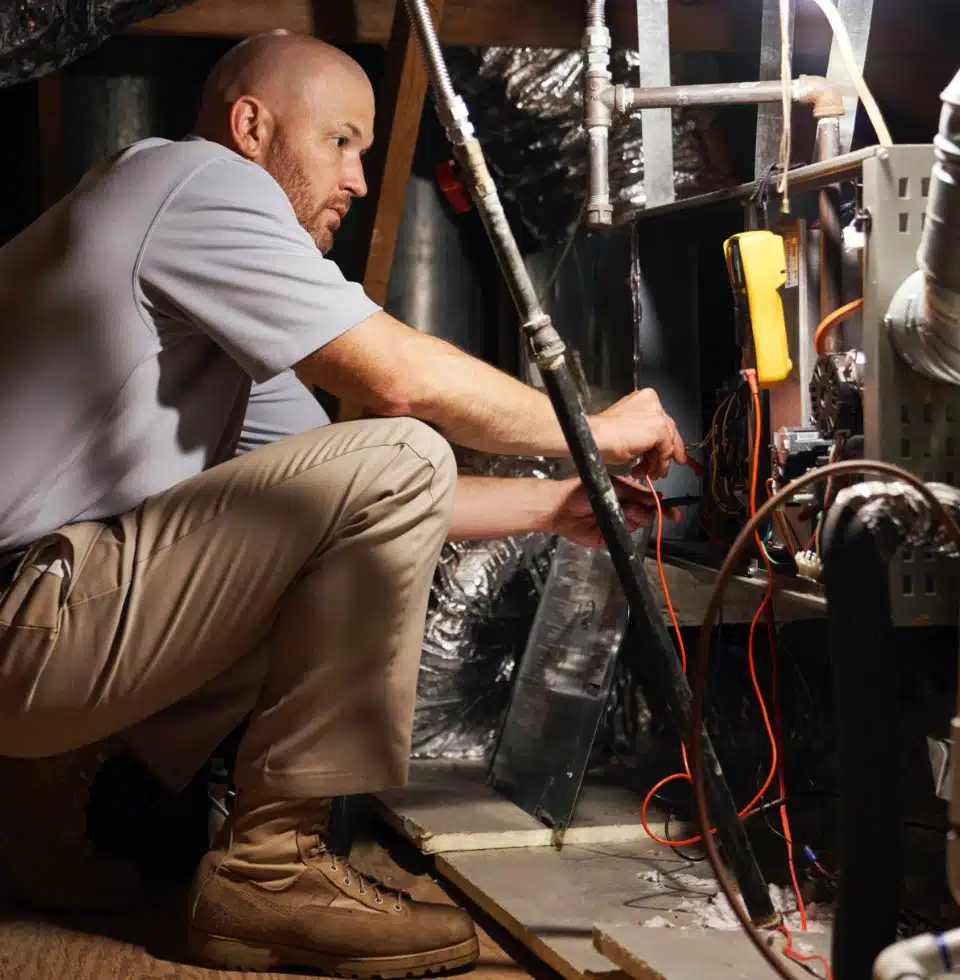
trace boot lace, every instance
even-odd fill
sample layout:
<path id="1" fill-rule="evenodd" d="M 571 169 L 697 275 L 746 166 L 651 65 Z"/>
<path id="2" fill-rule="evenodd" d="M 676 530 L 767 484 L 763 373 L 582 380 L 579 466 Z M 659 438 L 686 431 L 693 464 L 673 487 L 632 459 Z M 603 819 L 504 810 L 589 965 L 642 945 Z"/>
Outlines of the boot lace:
<path id="1" fill-rule="evenodd" d="M 411 897 L 408 893 L 385 884 L 372 876 L 360 871 L 346 859 L 340 858 L 329 849 L 323 840 L 322 836 L 318 836 L 314 853 L 317 858 L 325 858 L 332 873 L 340 875 L 345 886 L 349 886 L 356 880 L 359 895 L 365 895 L 369 891 L 373 893 L 376 905 L 383 905 L 388 900 L 393 899 L 393 909 L 398 912 L 403 910 L 403 899 L 410 901 Z"/>

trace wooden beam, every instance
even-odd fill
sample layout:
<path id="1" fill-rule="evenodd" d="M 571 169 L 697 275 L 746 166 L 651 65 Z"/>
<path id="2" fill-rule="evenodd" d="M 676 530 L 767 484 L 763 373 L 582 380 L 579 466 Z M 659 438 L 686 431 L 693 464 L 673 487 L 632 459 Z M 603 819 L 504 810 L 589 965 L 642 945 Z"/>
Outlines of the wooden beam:
<path id="1" fill-rule="evenodd" d="M 403 212 L 413 159 L 420 127 L 428 81 L 425 65 L 403 3 L 397 3 L 391 33 L 387 64 L 379 87 L 374 142 L 367 166 L 368 195 L 362 218 L 366 223 L 358 236 L 363 249 L 362 282 L 368 296 L 381 305 L 386 302 L 390 271 Z M 428 0 L 435 26 L 442 23 L 446 0 Z"/>
<path id="2" fill-rule="evenodd" d="M 369 297 L 382 306 L 386 302 L 390 273 L 403 211 L 428 83 L 426 68 L 404 4 L 400 2 L 395 6 L 387 62 L 378 90 L 374 143 L 367 166 L 368 196 L 357 216 L 359 222 L 357 275 Z M 442 24 L 446 0 L 427 0 L 435 26 Z M 363 413 L 363 407 L 343 404 L 338 417 L 343 421 L 360 417 Z"/>
<path id="3" fill-rule="evenodd" d="M 391 35 L 394 0 L 340 0 L 336 3 L 313 0 L 199 0 L 187 7 L 137 24 L 133 30 L 161 34 L 240 37 L 275 28 L 310 33 L 336 43 L 386 43 Z M 574 49 L 580 47 L 584 26 L 584 0 L 448 0 L 440 34 L 441 43 L 453 46 L 515 45 Z M 760 0 L 670 0 L 670 42 L 673 52 L 755 52 Z M 795 50 L 799 53 L 828 51 L 830 33 L 816 9 L 798 12 Z M 620 2 L 608 4 L 608 21 L 616 45 L 635 47 L 637 34 L 635 4 Z"/>

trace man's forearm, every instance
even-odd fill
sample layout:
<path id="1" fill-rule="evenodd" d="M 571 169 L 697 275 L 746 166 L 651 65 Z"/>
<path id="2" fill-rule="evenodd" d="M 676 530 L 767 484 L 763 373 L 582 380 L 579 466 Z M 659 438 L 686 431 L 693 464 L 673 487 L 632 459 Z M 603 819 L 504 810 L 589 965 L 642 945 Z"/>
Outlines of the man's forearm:
<path id="1" fill-rule="evenodd" d="M 550 530 L 560 491 L 558 484 L 553 481 L 533 478 L 507 478 L 460 476 L 457 483 L 452 520 L 448 536 L 451 541 L 492 539 L 526 532 Z"/>
<path id="2" fill-rule="evenodd" d="M 551 403 L 546 395 L 484 362 L 475 359 L 465 360 L 462 353 L 451 345 L 430 338 L 431 343 L 425 344 L 415 373 L 424 383 L 412 391 L 414 416 L 435 424 L 452 443 L 482 451 L 516 455 L 567 456 L 568 447 Z"/>
<path id="3" fill-rule="evenodd" d="M 408 415 L 432 423 L 453 443 L 476 450 L 514 455 L 567 456 L 567 446 L 549 399 L 544 394 L 439 339 L 407 327 L 386 314 L 378 312 L 300 363 L 297 370 L 312 383 L 351 403 L 362 405 L 379 415 Z M 604 436 L 604 420 L 596 417 L 590 421 L 599 443 Z"/>

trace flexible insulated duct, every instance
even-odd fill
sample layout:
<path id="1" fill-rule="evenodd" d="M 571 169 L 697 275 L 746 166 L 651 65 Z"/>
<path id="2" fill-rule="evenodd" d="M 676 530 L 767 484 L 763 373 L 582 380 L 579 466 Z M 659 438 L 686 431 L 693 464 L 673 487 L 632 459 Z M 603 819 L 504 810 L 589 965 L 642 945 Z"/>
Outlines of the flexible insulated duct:
<path id="1" fill-rule="evenodd" d="M 838 498 L 827 519 L 823 537 L 829 639 L 836 700 L 836 732 L 841 792 L 839 815 L 837 901 L 832 954 L 833 976 L 838 980 L 862 980 L 870 976 L 874 958 L 895 940 L 903 869 L 902 794 L 900 786 L 900 713 L 894 635 L 890 609 L 889 574 L 875 536 L 853 508 L 843 506 Z"/>
<path id="2" fill-rule="evenodd" d="M 902 357 L 919 373 L 936 380 L 960 385 L 960 75 L 959 71 L 941 95 L 943 102 L 939 130 L 934 140 L 936 161 L 933 168 L 923 232 L 917 258 L 919 270 L 902 284 L 891 302 L 886 321 L 894 345 Z"/>
<path id="3" fill-rule="evenodd" d="M 901 546 L 955 555 L 926 498 L 907 484 L 894 482 L 865 482 L 841 491 L 827 514 L 822 538 L 830 652 L 834 678 L 840 794 L 836 920 L 833 935 L 833 974 L 836 980 L 861 980 L 870 976 L 875 958 L 896 939 L 903 871 L 903 761 L 899 675 L 890 600 L 889 561 Z M 960 491 L 950 485 L 930 483 L 928 488 L 954 517 L 960 512 Z"/>
<path id="4" fill-rule="evenodd" d="M 0 88 L 36 78 L 63 67 L 96 48 L 108 38 L 119 33 L 135 22 L 186 6 L 192 0 L 17 0 L 0 2 Z"/>

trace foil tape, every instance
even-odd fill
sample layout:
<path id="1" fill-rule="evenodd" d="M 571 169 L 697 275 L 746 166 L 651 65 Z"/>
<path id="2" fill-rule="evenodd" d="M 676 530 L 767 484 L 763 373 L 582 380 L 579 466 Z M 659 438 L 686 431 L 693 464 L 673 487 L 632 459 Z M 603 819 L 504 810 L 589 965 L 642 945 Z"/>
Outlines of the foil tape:
<path id="1" fill-rule="evenodd" d="M 581 51 L 493 47 L 479 51 L 460 49 L 448 52 L 448 62 L 454 83 L 469 105 L 471 117 L 504 201 L 514 204 L 527 231 L 544 247 L 563 241 L 579 217 L 585 199 L 587 175 L 587 140 L 582 125 L 582 86 L 584 66 Z M 708 191 L 733 182 L 730 175 L 717 172 L 708 152 L 706 128 L 711 114 L 703 110 L 674 110 L 674 182 L 678 197 Z M 610 132 L 610 181 L 615 223 L 625 222 L 646 204 L 643 182 L 643 145 L 639 112 L 615 119 Z M 635 50 L 613 50 L 610 67 L 616 82 L 636 83 L 640 57 Z"/>
<path id="2" fill-rule="evenodd" d="M 444 546 L 432 586 L 424 634 L 413 731 L 413 758 L 478 759 L 488 755 L 508 701 L 513 670 L 524 648 L 542 594 L 554 548 L 554 537 L 541 532 L 486 541 L 448 543 Z M 542 459 L 491 456 L 459 450 L 460 473 L 484 476 L 549 478 L 555 474 L 556 464 Z"/>
<path id="3" fill-rule="evenodd" d="M 935 515 L 927 499 L 911 485 L 897 481 L 869 481 L 846 488 L 837 494 L 833 507 L 854 507 L 861 522 L 874 534 L 887 557 L 892 557 L 901 546 L 925 550 L 935 554 L 957 556 L 956 547 Z M 925 485 L 954 519 L 960 522 L 960 490 L 950 485 L 932 482 Z"/>

